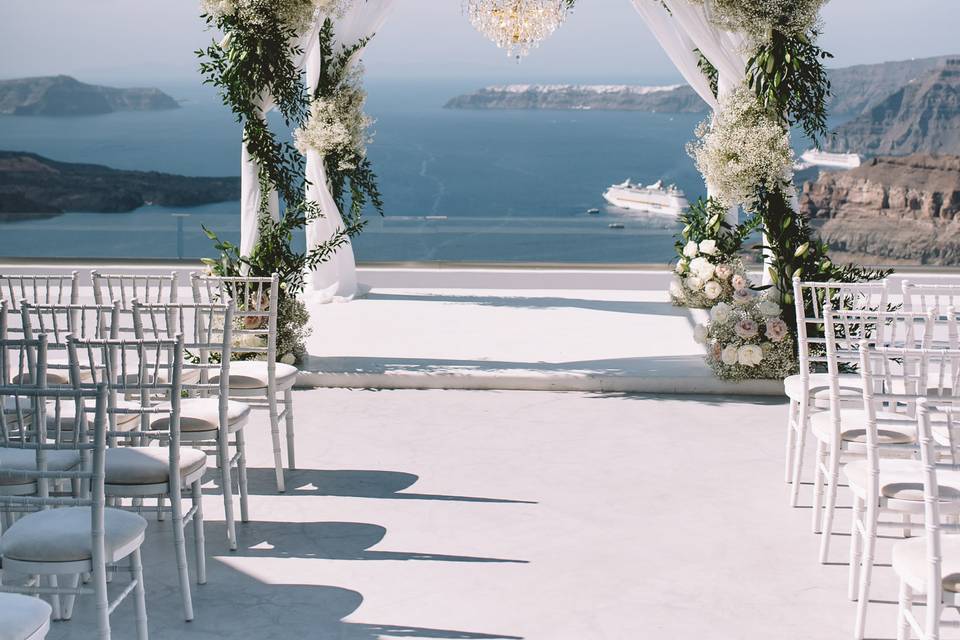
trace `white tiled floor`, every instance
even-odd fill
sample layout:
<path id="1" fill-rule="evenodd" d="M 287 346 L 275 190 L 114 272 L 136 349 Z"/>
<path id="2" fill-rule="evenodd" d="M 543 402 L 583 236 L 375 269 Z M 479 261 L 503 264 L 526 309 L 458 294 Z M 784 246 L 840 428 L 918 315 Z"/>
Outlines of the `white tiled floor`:
<path id="1" fill-rule="evenodd" d="M 789 509 L 782 474 L 783 404 L 771 399 L 610 395 L 521 391 L 411 391 L 312 390 L 295 392 L 300 470 L 288 473 L 288 493 L 275 494 L 264 415 L 257 416 L 249 428 L 253 522 L 240 526 L 240 550 L 231 554 L 223 538 L 222 505 L 215 481 L 206 500 L 210 583 L 195 588 L 196 620 L 188 624 L 181 619 L 168 523 L 151 523 L 145 557 L 151 638 L 309 638 L 367 640 L 379 638 L 684 639 L 821 639 L 849 637 L 854 606 L 845 599 L 847 536 L 836 536 L 833 566 L 816 563 L 817 539 L 809 530 L 810 508 Z M 74 621 L 54 624 L 50 638 L 91 639 L 90 601 L 81 601 Z M 893 638 L 895 605 L 878 603 L 871 612 L 869 637 Z M 114 616 L 115 638 L 132 638 L 132 605 L 126 602 Z M 895 588 L 889 567 L 879 567 L 875 598 L 895 601 Z"/>

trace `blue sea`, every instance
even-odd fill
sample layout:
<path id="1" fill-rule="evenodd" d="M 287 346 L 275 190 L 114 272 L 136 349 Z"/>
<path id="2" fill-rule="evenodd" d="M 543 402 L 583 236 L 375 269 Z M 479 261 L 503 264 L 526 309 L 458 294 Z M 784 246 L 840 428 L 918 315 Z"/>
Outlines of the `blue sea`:
<path id="1" fill-rule="evenodd" d="M 702 115 L 591 111 L 475 111 L 442 109 L 448 97 L 477 88 L 476 82 L 368 82 L 368 110 L 375 119 L 375 139 L 368 150 L 386 203 L 384 216 L 370 215 L 367 229 L 354 241 L 358 261 L 473 261 L 607 263 L 664 263 L 671 259 L 674 225 L 604 207 L 601 195 L 608 185 L 629 178 L 646 183 L 660 179 L 683 188 L 691 200 L 705 193 L 701 179 L 684 149 Z M 0 117 L 0 149 L 30 151 L 61 161 L 95 163 L 123 169 L 152 170 L 198 176 L 226 176 L 239 174 L 240 129 L 212 90 L 199 84 L 161 87 L 182 102 L 182 109 L 157 112 L 130 112 L 78 118 Z M 238 201 L 183 209 L 147 206 L 127 214 L 73 213 L 52 218 L 0 223 L 0 257 L 80 257 L 195 258 L 211 254 L 211 246 L 199 227 L 202 223 L 235 241 L 239 236 Z M 585 213 L 591 207 L 601 208 L 600 216 Z M 624 229 L 608 227 L 612 222 L 623 223 Z"/>

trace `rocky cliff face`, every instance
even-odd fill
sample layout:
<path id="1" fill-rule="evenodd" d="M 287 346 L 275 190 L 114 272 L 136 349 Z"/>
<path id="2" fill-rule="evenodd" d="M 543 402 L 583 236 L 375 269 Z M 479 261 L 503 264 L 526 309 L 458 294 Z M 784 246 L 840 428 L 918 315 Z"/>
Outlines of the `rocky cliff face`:
<path id="1" fill-rule="evenodd" d="M 816 222 L 822 223 L 820 236 L 836 250 L 924 264 L 952 265 L 960 263 L 960 156 L 918 154 L 904 157 L 878 157 L 849 172 L 823 172 L 816 181 L 804 183 L 800 198 L 800 210 Z"/>
<path id="2" fill-rule="evenodd" d="M 960 154 L 960 59 L 948 59 L 943 66 L 931 71 L 899 89 L 858 117 L 840 126 L 828 140 L 827 147 L 832 150 L 844 152 L 849 151 L 867 155 L 882 154 L 941 153 Z"/>
<path id="3" fill-rule="evenodd" d="M 52 214 L 72 211 L 93 212 L 127 212 L 149 203 L 165 206 L 190 206 L 239 199 L 239 177 L 222 178 L 190 177 L 154 172 L 124 171 L 96 165 L 56 162 L 35 154 L 22 152 L 0 151 L 0 212 L 7 220 L 14 214 Z"/>
<path id="4" fill-rule="evenodd" d="M 57 116 L 95 115 L 125 110 L 145 111 L 179 108 L 178 103 L 170 96 L 155 88 L 135 88 L 123 89 L 93 85 L 80 82 L 69 76 L 26 78 L 0 81 L 0 115 L 32 115 Z"/>
<path id="5" fill-rule="evenodd" d="M 832 69 L 828 72 L 832 87 L 828 108 L 831 115 L 858 115 L 867 111 L 881 102 L 891 94 L 924 75 L 941 67 L 951 55 L 928 58 L 859 65 Z"/>
<path id="6" fill-rule="evenodd" d="M 445 108 L 464 109 L 551 109 L 572 110 L 585 109 L 608 110 L 627 110 L 670 113 L 701 113 L 707 111 L 707 106 L 688 85 L 677 85 L 657 87 L 630 85 L 502 85 L 484 88 L 472 93 L 455 97 L 446 103 Z"/>

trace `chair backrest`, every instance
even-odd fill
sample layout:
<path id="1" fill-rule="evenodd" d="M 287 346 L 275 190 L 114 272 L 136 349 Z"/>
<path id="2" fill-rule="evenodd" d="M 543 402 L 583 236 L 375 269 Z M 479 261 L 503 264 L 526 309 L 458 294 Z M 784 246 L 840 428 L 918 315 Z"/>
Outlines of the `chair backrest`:
<path id="1" fill-rule="evenodd" d="M 162 303 L 144 304 L 134 299 L 132 306 L 134 326 L 137 338 L 144 339 L 173 339 L 179 334 L 183 336 L 185 354 L 183 371 L 197 370 L 196 382 L 183 382 L 182 389 L 189 392 L 196 392 L 202 397 L 215 393 L 219 395 L 222 412 L 226 410 L 229 393 L 229 375 L 232 347 L 234 318 L 232 301 L 228 298 L 223 304 L 213 303 Z M 215 373 L 218 379 L 217 383 L 210 383 L 211 373 Z M 184 374 L 184 380 L 194 379 Z"/>
<path id="2" fill-rule="evenodd" d="M 178 334 L 174 339 L 142 340 L 109 339 L 105 340 L 68 338 L 68 347 L 72 384 L 75 389 L 86 389 L 103 386 L 108 392 L 107 412 L 111 417 L 107 436 L 145 445 L 152 439 L 169 444 L 169 456 L 171 492 L 179 486 L 180 407 L 182 387 L 182 367 L 184 355 L 183 336 Z M 135 433 L 116 430 L 117 416 L 132 414 L 139 417 L 140 429 Z M 154 422 L 156 417 L 165 418 L 161 423 Z"/>
<path id="3" fill-rule="evenodd" d="M 234 307 L 233 350 L 234 355 L 253 354 L 263 354 L 267 362 L 269 376 L 275 376 L 275 369 L 277 341 L 277 321 L 279 294 L 279 278 L 276 273 L 269 277 L 219 277 L 191 273 L 191 287 L 195 303 L 222 303 L 232 299 Z"/>
<path id="4" fill-rule="evenodd" d="M 132 304 L 134 300 L 144 303 L 177 303 L 178 287 L 178 275 L 175 271 L 167 275 L 155 275 L 112 273 L 102 273 L 93 269 L 91 276 L 95 304 L 99 305 L 119 303 L 123 321 L 119 328 L 119 334 L 135 335 L 132 319 Z"/>
<path id="5" fill-rule="evenodd" d="M 929 349 L 937 319 L 933 312 L 919 313 L 876 311 L 833 311 L 829 304 L 824 307 L 827 365 L 830 381 L 830 410 L 834 437 L 839 438 L 841 430 L 841 400 L 839 376 L 841 364 L 857 364 L 860 369 L 867 422 L 867 446 L 869 450 L 871 438 L 876 439 L 876 402 L 889 404 L 889 412 L 902 413 L 906 421 L 913 423 L 915 402 L 921 392 L 927 392 L 930 375 L 927 363 L 931 358 L 941 362 L 952 351 L 943 349 Z M 954 393 L 951 386 L 947 393 Z"/>
<path id="6" fill-rule="evenodd" d="M 86 389 L 57 388 L 53 389 L 33 388 L 17 385 L 13 386 L 0 386 L 0 397 L 25 397 L 36 410 L 35 418 L 26 422 L 16 422 L 16 416 L 0 411 L 0 435 L 5 447 L 33 451 L 36 457 L 36 468 L 18 468 L 0 467 L 0 480 L 9 479 L 37 483 L 38 490 L 36 496 L 9 496 L 0 494 L 0 506 L 15 506 L 17 510 L 27 511 L 55 506 L 86 506 L 92 508 L 94 547 L 94 559 L 103 558 L 104 458 L 107 431 L 106 426 L 107 391 L 103 386 Z M 80 452 L 80 466 L 67 470 L 50 469 L 47 464 L 46 453 L 52 450 L 75 450 Z M 50 497 L 49 486 L 60 480 L 79 481 L 85 489 L 78 495 Z M 61 428 L 61 422 L 71 415 L 86 415 L 86 401 L 94 401 L 93 420 L 85 420 L 88 427 L 83 429 Z M 62 437 L 51 441 L 47 436 L 51 423 Z M 26 438 L 13 435 L 23 429 L 30 430 Z M 73 405 L 73 411 L 64 410 L 67 405 Z"/>
<path id="7" fill-rule="evenodd" d="M 74 271 L 69 274 L 54 275 L 48 274 L 0 274 L 0 298 L 6 299 L 11 310 L 17 312 L 21 301 L 25 300 L 34 304 L 76 304 L 79 300 L 78 272 Z M 18 313 L 8 319 L 11 323 L 7 328 L 11 333 L 22 334 L 23 330 Z"/>
<path id="8" fill-rule="evenodd" d="M 804 282 L 797 278 L 793 278 L 793 293 L 797 326 L 799 370 L 801 377 L 806 378 L 809 374 L 812 366 L 822 367 L 826 364 L 824 308 L 829 304 L 833 310 L 863 310 L 886 311 L 888 294 L 886 281 L 863 283 L 817 282 Z"/>
<path id="9" fill-rule="evenodd" d="M 34 340 L 7 338 L 0 329 L 0 386 L 24 389 L 42 389 L 46 387 L 46 366 L 47 362 L 46 335 L 41 335 Z M 25 429 L 34 416 L 40 415 L 38 407 L 34 406 L 31 399 L 18 395 L 0 396 L 0 409 L 8 417 L 8 427 L 13 428 L 19 425 L 19 430 L 0 432 L 0 447 L 7 446 L 11 438 L 21 439 L 27 435 Z M 0 317 L 4 311 L 3 302 L 0 300 Z"/>
<path id="10" fill-rule="evenodd" d="M 33 339 L 40 334 L 46 334 L 48 354 L 51 358 L 47 366 L 47 373 L 52 383 L 63 384 L 68 383 L 70 367 L 67 358 L 67 345 L 69 337 L 98 339 L 117 338 L 120 321 L 119 305 L 51 304 L 35 304 L 25 301 L 20 304 L 21 321 L 25 338 Z"/>
<path id="11" fill-rule="evenodd" d="M 951 307 L 960 307 L 960 283 L 948 284 L 916 284 L 904 279 L 901 285 L 903 301 L 903 309 L 909 311 L 923 311 L 936 308 L 942 310 Z"/>

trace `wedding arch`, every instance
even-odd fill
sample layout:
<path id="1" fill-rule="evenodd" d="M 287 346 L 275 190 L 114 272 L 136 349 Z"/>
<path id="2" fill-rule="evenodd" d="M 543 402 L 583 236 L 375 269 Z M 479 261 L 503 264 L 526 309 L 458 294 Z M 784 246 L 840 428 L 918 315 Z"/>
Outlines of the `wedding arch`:
<path id="1" fill-rule="evenodd" d="M 382 212 L 381 198 L 365 150 L 369 121 L 363 112 L 361 51 L 381 26 L 394 0 L 202 0 L 206 21 L 226 36 L 199 53 L 206 82 L 216 85 L 243 128 L 241 151 L 241 245 L 221 241 L 208 230 L 221 256 L 207 261 L 218 272 L 280 273 L 285 294 L 292 298 L 305 288 L 319 301 L 350 300 L 357 292 L 356 268 L 350 238 L 363 227 L 362 210 L 368 202 Z M 705 180 L 708 197 L 690 208 L 678 247 L 677 273 L 683 275 L 670 291 L 676 304 L 696 299 L 710 307 L 730 299 L 735 292 L 729 281 L 705 287 L 705 281 L 728 268 L 718 260 L 733 258 L 750 231 L 761 230 L 767 298 L 784 308 L 793 304 L 790 280 L 799 277 L 816 280 L 866 278 L 878 275 L 858 268 L 835 266 L 798 211 L 792 184 L 791 128 L 798 127 L 816 143 L 826 134 L 826 98 L 830 92 L 823 61 L 831 56 L 816 45 L 820 9 L 826 0 L 629 0 L 685 80 L 710 107 L 712 116 L 697 129 L 698 140 L 688 148 Z M 528 9 L 557 11 L 561 21 L 577 0 L 470 0 L 471 11 L 497 11 L 494 27 Z M 293 141 L 278 139 L 268 127 L 266 113 L 276 109 L 288 125 L 296 127 Z M 294 230 L 306 227 L 307 250 L 300 254 L 290 247 Z M 793 313 L 783 317 L 791 325 Z"/>

